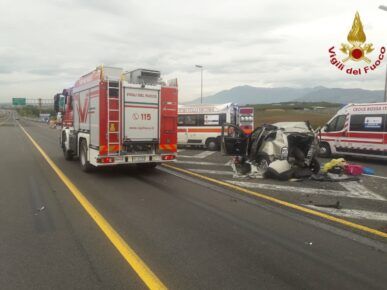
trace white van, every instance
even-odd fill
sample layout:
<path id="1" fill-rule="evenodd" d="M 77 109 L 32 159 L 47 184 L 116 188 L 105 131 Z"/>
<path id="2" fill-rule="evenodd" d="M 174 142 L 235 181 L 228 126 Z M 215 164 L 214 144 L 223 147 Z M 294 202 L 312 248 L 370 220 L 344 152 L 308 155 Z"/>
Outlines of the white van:
<path id="1" fill-rule="evenodd" d="M 339 110 L 333 118 L 321 129 L 320 138 L 320 156 L 324 157 L 328 157 L 332 154 L 348 155 L 355 156 L 366 156 L 387 159 L 387 102 L 381 103 L 373 103 L 349 104 Z"/>
<path id="2" fill-rule="evenodd" d="M 229 123 L 239 126 L 248 136 L 254 130 L 254 108 L 250 107 L 241 107 L 233 103 L 228 103 L 224 104 L 205 104 L 183 105 L 178 105 L 178 145 L 193 145 L 204 146 L 210 150 L 217 150 L 220 145 L 220 140 L 222 124 Z"/>

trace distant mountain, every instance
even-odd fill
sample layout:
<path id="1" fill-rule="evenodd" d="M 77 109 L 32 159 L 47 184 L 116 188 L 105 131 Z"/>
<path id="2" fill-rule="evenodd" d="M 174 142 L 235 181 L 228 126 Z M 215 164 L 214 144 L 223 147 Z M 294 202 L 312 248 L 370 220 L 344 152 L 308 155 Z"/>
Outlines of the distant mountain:
<path id="1" fill-rule="evenodd" d="M 382 102 L 384 98 L 384 91 L 380 90 L 374 90 L 352 89 L 328 88 L 320 88 L 295 100 L 298 101 L 316 102 L 323 101 L 328 102 L 343 103 L 359 103 L 378 102 Z"/>
<path id="2" fill-rule="evenodd" d="M 210 96 L 203 98 L 203 103 L 213 103 L 211 104 L 233 102 L 240 104 L 262 104 L 297 101 L 300 102 L 330 102 L 339 103 L 362 102 L 372 102 L 383 101 L 384 91 L 380 90 L 347 89 L 335 88 L 328 88 L 321 86 L 313 88 L 291 88 L 287 87 L 269 88 L 255 87 L 246 85 L 231 88 L 231 89 L 222 91 Z M 200 98 L 186 103 L 191 104 L 200 103 Z"/>

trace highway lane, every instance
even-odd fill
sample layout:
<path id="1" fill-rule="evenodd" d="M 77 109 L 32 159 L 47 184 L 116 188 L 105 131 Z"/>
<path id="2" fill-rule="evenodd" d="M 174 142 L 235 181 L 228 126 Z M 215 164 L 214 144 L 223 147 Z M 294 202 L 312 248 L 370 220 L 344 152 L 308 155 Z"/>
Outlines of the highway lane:
<path id="1" fill-rule="evenodd" d="M 369 160 L 362 160 L 362 165 L 374 168 L 379 177 L 373 176 L 360 176 L 360 181 L 332 182 L 319 182 L 307 179 L 295 182 L 287 181 L 285 182 L 272 179 L 262 178 L 248 178 L 241 176 L 235 176 L 230 165 L 230 157 L 224 156 L 219 152 L 204 151 L 191 148 L 181 148 L 179 151 L 179 159 L 175 166 L 181 169 L 209 177 L 221 182 L 225 182 L 233 184 L 243 189 L 249 189 L 255 192 L 263 192 L 265 195 L 305 207 L 309 207 L 320 212 L 327 212 L 334 216 L 343 217 L 347 220 L 387 233 L 387 193 L 385 189 L 387 185 L 387 174 L 385 166 L 385 161 Z M 322 163 L 329 161 L 328 159 L 320 159 Z M 359 163 L 359 160 L 355 160 L 349 162 Z M 337 203 L 339 203 L 339 208 L 336 207 Z"/>
<path id="2" fill-rule="evenodd" d="M 1 154 L 0 175 L 0 289 L 87 289 L 126 288 L 130 285 L 132 289 L 144 288 L 143 283 L 121 258 L 117 252 L 102 235 L 100 231 L 70 195 L 68 191 L 27 139 L 15 122 L 11 120 L 0 126 L 0 150 Z"/>
<path id="3" fill-rule="evenodd" d="M 164 283 L 172 289 L 210 289 L 303 288 L 320 289 L 325 288 L 382 289 L 387 281 L 385 273 L 387 262 L 385 247 L 381 246 L 376 250 L 372 241 L 360 242 L 354 240 L 364 240 L 355 234 L 344 231 L 338 232 L 318 222 L 312 222 L 302 215 L 242 196 L 237 193 L 191 180 L 184 179 L 160 169 L 144 173 L 128 169 L 99 170 L 91 174 L 82 173 L 76 161 L 68 162 L 64 160 L 58 145 L 58 132 L 40 124 L 21 121 L 26 129 L 56 163 Z M 3 237 L 1 267 L 8 270 L 0 278 L 1 286 L 14 280 L 9 273 L 23 269 L 25 284 L 32 280 L 41 285 L 61 285 L 63 280 L 80 288 L 92 288 L 96 285 L 102 288 L 137 288 L 144 286 L 57 178 L 17 126 L 0 127 L 0 152 L 8 152 L 0 166 L 2 187 L 1 206 L 7 208 L 6 212 L 1 211 L 1 220 L 6 222 L 5 233 L 14 233 Z M 43 219 L 42 223 L 51 223 L 62 230 L 49 230 L 44 239 L 32 223 L 35 217 Z M 35 210 L 41 203 L 47 207 L 35 216 Z M 35 259 L 23 260 L 27 253 L 31 253 Z M 17 237 L 27 235 L 25 244 Z M 34 275 L 28 275 L 30 269 L 34 269 Z M 37 180 L 37 190 L 33 180 Z"/>

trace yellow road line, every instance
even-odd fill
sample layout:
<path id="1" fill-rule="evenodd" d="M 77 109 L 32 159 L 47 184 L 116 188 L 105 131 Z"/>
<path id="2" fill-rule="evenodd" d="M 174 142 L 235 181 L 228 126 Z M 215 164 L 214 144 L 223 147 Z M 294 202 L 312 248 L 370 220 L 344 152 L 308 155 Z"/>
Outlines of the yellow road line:
<path id="1" fill-rule="evenodd" d="M 147 286 L 151 289 L 168 289 L 126 242 L 124 240 L 119 234 L 87 199 L 80 191 L 70 180 L 49 157 L 44 151 L 25 129 L 19 124 L 19 126 L 47 162 L 70 191 L 83 207 L 90 216 L 100 228 L 115 247 Z"/>
<path id="2" fill-rule="evenodd" d="M 243 188 L 239 186 L 205 176 L 191 171 L 174 166 L 169 164 L 163 164 L 163 166 L 182 172 L 186 174 L 200 178 L 211 182 L 220 185 L 242 192 L 246 193 L 253 196 L 270 201 L 274 203 L 306 213 L 312 215 L 317 216 L 324 219 L 338 223 L 346 226 L 352 228 L 369 233 L 385 238 L 387 238 L 387 233 L 371 228 L 352 222 L 327 214 L 311 209 L 288 202 L 257 192 Z"/>

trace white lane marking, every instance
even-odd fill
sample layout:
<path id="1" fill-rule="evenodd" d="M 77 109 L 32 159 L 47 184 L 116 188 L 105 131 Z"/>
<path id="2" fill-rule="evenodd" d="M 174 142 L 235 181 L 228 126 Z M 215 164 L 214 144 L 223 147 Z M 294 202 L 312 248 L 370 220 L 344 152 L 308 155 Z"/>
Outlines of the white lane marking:
<path id="1" fill-rule="evenodd" d="M 374 193 L 358 182 L 356 181 L 350 181 L 348 182 L 340 182 L 339 184 L 347 190 L 353 194 L 357 195 L 361 198 L 373 199 L 378 200 L 386 200 L 386 199 L 379 195 Z"/>
<path id="2" fill-rule="evenodd" d="M 211 174 L 218 175 L 229 175 L 233 176 L 235 174 L 231 171 L 227 171 L 213 170 L 200 169 L 196 169 L 190 168 L 191 169 L 186 169 L 197 173 Z"/>
<path id="3" fill-rule="evenodd" d="M 179 155 L 179 157 L 186 158 L 205 159 L 203 158 L 205 158 L 217 152 L 215 151 L 204 151 L 202 152 L 197 154 L 190 156 L 192 155 Z"/>
<path id="4" fill-rule="evenodd" d="M 383 179 L 387 179 L 387 177 L 375 175 L 363 174 L 362 175 L 370 177 L 380 178 Z"/>
<path id="5" fill-rule="evenodd" d="M 203 165 L 218 166 L 228 166 L 228 165 L 220 163 L 207 162 L 197 161 L 181 160 L 177 159 L 179 160 L 174 161 L 177 163 L 184 164 Z M 178 158 L 180 157 L 178 154 Z"/>
<path id="6" fill-rule="evenodd" d="M 232 160 L 227 161 L 224 165 L 229 166 L 233 165 L 232 164 Z"/>
<path id="7" fill-rule="evenodd" d="M 177 149 L 177 151 L 178 153 L 186 151 L 185 149 Z"/>
<path id="8" fill-rule="evenodd" d="M 387 221 L 387 213 L 379 212 L 374 212 L 362 210 L 346 209 L 340 209 L 321 207 L 310 205 L 303 205 L 306 207 L 312 208 L 316 210 L 320 211 L 334 215 L 344 217 L 358 219 L 365 219 L 379 221 Z"/>
<path id="9" fill-rule="evenodd" d="M 365 197 L 358 194 L 359 193 L 354 193 L 347 191 L 329 190 L 316 188 L 296 187 L 279 185 L 248 182 L 240 181 L 229 180 L 225 180 L 226 182 L 243 187 L 250 188 L 254 188 L 270 190 L 283 191 L 299 193 L 304 194 L 325 195 L 332 196 L 341 196 L 355 198 L 361 198 L 376 199 L 375 197 L 369 196 Z"/>
<path id="10" fill-rule="evenodd" d="M 217 152 L 215 151 L 204 151 L 200 153 L 196 155 L 195 154 L 195 158 L 200 158 L 202 159 L 214 154 L 215 153 Z"/>

